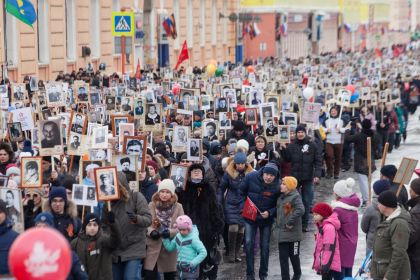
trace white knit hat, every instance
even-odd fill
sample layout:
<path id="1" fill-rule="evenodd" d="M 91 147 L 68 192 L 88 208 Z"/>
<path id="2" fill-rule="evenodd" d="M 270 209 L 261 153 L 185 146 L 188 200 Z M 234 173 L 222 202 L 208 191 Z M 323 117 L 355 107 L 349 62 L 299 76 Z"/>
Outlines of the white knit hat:
<path id="1" fill-rule="evenodd" d="M 238 141 L 236 145 L 237 148 L 241 148 L 246 150 L 243 152 L 248 153 L 249 149 L 249 144 L 246 140 L 242 139 Z"/>
<path id="2" fill-rule="evenodd" d="M 165 179 L 161 181 L 158 187 L 158 192 L 160 192 L 162 190 L 167 190 L 171 192 L 173 196 L 175 193 L 175 185 L 173 181 L 174 180 L 169 179 Z"/>
<path id="3" fill-rule="evenodd" d="M 335 183 L 333 190 L 335 194 L 339 196 L 340 197 L 348 197 L 352 195 L 354 193 L 352 188 L 355 184 L 355 182 L 353 178 L 348 178 L 345 180 L 341 180 Z"/>
<path id="4" fill-rule="evenodd" d="M 21 175 L 21 171 L 18 167 L 14 166 L 10 166 L 12 167 L 7 168 L 6 172 L 6 176 L 9 176 L 13 174 L 19 176 Z"/>

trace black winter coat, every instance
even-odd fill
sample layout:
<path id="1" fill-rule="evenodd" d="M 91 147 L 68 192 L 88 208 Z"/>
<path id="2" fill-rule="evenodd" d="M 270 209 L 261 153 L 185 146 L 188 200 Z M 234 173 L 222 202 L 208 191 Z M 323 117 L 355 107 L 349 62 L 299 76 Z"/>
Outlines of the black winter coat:
<path id="1" fill-rule="evenodd" d="M 291 176 L 295 177 L 300 183 L 304 181 L 312 181 L 314 177 L 321 178 L 322 168 L 322 161 L 321 152 L 317 146 L 314 142 L 310 141 L 309 137 L 305 137 L 304 141 L 296 139 L 293 143 L 289 144 L 285 150 L 282 150 L 282 155 L 285 160 L 291 162 L 292 167 L 291 170 Z"/>
<path id="2" fill-rule="evenodd" d="M 372 130 L 362 130 L 362 131 L 351 136 L 348 132 L 345 136 L 345 140 L 354 143 L 354 172 L 366 175 L 368 175 L 367 149 L 367 138 L 371 136 L 371 171 L 373 172 L 376 170 L 374 152 L 377 145 L 377 139 L 374 135 Z"/>

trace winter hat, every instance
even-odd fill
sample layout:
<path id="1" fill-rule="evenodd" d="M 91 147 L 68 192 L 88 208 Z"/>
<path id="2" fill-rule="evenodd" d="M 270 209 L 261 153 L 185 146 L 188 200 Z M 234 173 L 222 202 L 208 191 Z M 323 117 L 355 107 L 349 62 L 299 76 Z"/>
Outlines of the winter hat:
<path id="1" fill-rule="evenodd" d="M 297 133 L 301 131 L 305 132 L 306 134 L 306 128 L 302 125 L 298 125 L 295 130 L 295 133 Z"/>
<path id="2" fill-rule="evenodd" d="M 54 219 L 52 214 L 48 212 L 41 212 L 36 216 L 34 220 L 34 224 L 36 225 L 40 223 L 44 223 L 51 227 L 54 227 Z"/>
<path id="3" fill-rule="evenodd" d="M 34 153 L 33 149 L 32 148 L 32 144 L 30 140 L 26 140 L 24 141 L 24 145 L 22 151 L 23 152 L 27 152 L 31 153 L 32 156 Z"/>
<path id="4" fill-rule="evenodd" d="M 362 128 L 366 130 L 369 129 L 371 129 L 372 124 L 370 120 L 368 119 L 364 119 L 362 122 Z"/>
<path id="5" fill-rule="evenodd" d="M 4 201 L 0 199 L 0 213 L 5 213 L 7 217 L 7 213 L 6 209 L 7 211 L 7 206 L 5 202 Z"/>
<path id="6" fill-rule="evenodd" d="M 213 141 L 210 146 L 210 154 L 212 155 L 216 155 L 221 153 L 222 152 L 222 148 L 220 142 L 218 141 Z"/>
<path id="7" fill-rule="evenodd" d="M 204 179 L 205 171 L 204 166 L 201 164 L 195 164 L 197 163 L 193 164 L 189 167 L 188 172 L 189 177 L 191 177 L 191 175 L 192 171 L 198 169 L 202 171 L 203 177 Z"/>
<path id="8" fill-rule="evenodd" d="M 239 152 L 235 154 L 234 159 L 234 163 L 237 164 L 246 164 L 247 160 L 247 158 L 246 154 L 242 152 Z"/>
<path id="9" fill-rule="evenodd" d="M 178 230 L 184 229 L 188 229 L 190 232 L 192 229 L 192 221 L 189 216 L 185 215 L 181 215 L 183 216 L 179 216 L 176 220 L 176 226 Z"/>
<path id="10" fill-rule="evenodd" d="M 9 176 L 13 174 L 14 175 L 20 176 L 21 172 L 19 168 L 16 165 L 12 164 L 14 165 L 9 165 L 11 166 L 7 168 L 6 172 L 6 176 Z"/>
<path id="11" fill-rule="evenodd" d="M 296 189 L 297 187 L 297 181 L 295 177 L 291 176 L 286 176 L 282 179 L 282 183 L 286 186 L 289 191 L 292 191 Z"/>
<path id="12" fill-rule="evenodd" d="M 63 198 L 65 202 L 66 205 L 67 203 L 67 195 L 66 190 L 64 187 L 60 186 L 56 187 L 52 187 L 49 193 L 49 202 L 51 205 L 51 201 L 55 198 L 60 197 L 58 198 Z"/>
<path id="13" fill-rule="evenodd" d="M 25 194 L 37 194 L 41 197 L 45 196 L 44 195 L 44 190 L 41 188 L 25 188 Z"/>
<path id="14" fill-rule="evenodd" d="M 246 140 L 242 139 L 238 141 L 236 145 L 237 148 L 240 148 L 245 150 L 246 151 L 243 151 L 247 153 L 249 150 L 249 144 Z"/>
<path id="15" fill-rule="evenodd" d="M 166 190 L 170 191 L 173 196 L 175 192 L 175 185 L 173 181 L 174 180 L 168 179 L 163 179 L 158 186 L 158 192 L 160 192 L 162 190 Z"/>
<path id="16" fill-rule="evenodd" d="M 331 206 L 326 203 L 318 203 L 312 208 L 312 212 L 320 215 L 324 218 L 325 218 L 329 217 L 332 214 L 333 210 Z"/>
<path id="17" fill-rule="evenodd" d="M 233 123 L 233 130 L 236 131 L 244 131 L 245 129 L 245 123 L 242 121 L 237 121 Z"/>
<path id="18" fill-rule="evenodd" d="M 149 161 L 146 161 L 146 165 L 148 166 L 152 166 L 156 173 L 157 171 L 158 173 L 159 168 L 156 162 L 151 160 L 147 160 Z"/>
<path id="19" fill-rule="evenodd" d="M 380 195 L 381 193 L 390 189 L 391 188 L 391 184 L 390 184 L 389 180 L 384 179 L 382 180 L 378 180 L 373 184 L 373 188 L 374 192 L 376 195 Z"/>
<path id="20" fill-rule="evenodd" d="M 390 208 L 397 208 L 398 204 L 398 201 L 396 196 L 394 192 L 390 190 L 389 190 L 381 193 L 378 198 L 378 202 L 383 205 Z"/>
<path id="21" fill-rule="evenodd" d="M 385 176 L 390 179 L 393 179 L 395 176 L 397 172 L 397 167 L 396 169 L 395 165 L 385 165 L 381 168 L 380 173 L 384 176 Z"/>
<path id="22" fill-rule="evenodd" d="M 345 180 L 341 180 L 335 183 L 333 190 L 335 194 L 342 198 L 351 196 L 353 194 L 353 190 L 352 189 L 355 184 L 355 182 L 353 178 L 348 178 Z"/>
<path id="23" fill-rule="evenodd" d="M 274 163 L 270 162 L 266 164 L 263 168 L 263 173 L 272 174 L 270 175 L 277 176 L 278 174 L 278 168 L 276 164 Z"/>
<path id="24" fill-rule="evenodd" d="M 229 157 L 224 157 L 226 158 L 223 158 L 221 163 L 222 167 L 223 168 L 227 168 L 229 159 Z"/>
<path id="25" fill-rule="evenodd" d="M 96 214 L 92 213 L 87 213 L 84 218 L 82 227 L 84 232 L 86 230 L 86 226 L 90 223 L 88 222 L 96 222 L 100 227 L 100 220 Z"/>
<path id="26" fill-rule="evenodd" d="M 417 178 L 415 179 L 411 182 L 410 187 L 413 191 L 415 193 L 418 195 L 420 195 L 420 178 Z"/>

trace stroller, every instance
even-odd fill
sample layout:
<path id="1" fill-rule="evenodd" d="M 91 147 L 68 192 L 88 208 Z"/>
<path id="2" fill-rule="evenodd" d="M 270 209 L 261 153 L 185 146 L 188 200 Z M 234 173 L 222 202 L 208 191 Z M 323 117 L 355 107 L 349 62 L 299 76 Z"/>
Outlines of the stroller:
<path id="1" fill-rule="evenodd" d="M 372 259 L 372 251 L 370 251 L 368 255 L 367 255 L 357 273 L 354 278 L 350 278 L 349 280 L 351 279 L 358 280 L 368 280 L 372 279 L 370 276 L 370 267 Z"/>

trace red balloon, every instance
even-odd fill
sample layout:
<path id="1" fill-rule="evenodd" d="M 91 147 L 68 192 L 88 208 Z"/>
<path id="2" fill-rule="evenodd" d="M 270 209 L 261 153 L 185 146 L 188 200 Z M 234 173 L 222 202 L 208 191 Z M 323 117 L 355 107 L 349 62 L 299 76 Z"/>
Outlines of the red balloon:
<path id="1" fill-rule="evenodd" d="M 59 232 L 54 229 L 48 228 L 32 228 L 21 234 L 15 241 L 10 249 L 9 260 L 9 267 L 12 274 L 17 280 L 33 280 L 37 279 L 50 280 L 62 280 L 66 279 L 70 271 L 72 262 L 72 255 L 69 243 Z"/>
<path id="2" fill-rule="evenodd" d="M 174 84 L 176 85 L 173 85 L 172 89 L 172 93 L 175 95 L 178 95 L 180 92 L 181 86 L 178 84 Z"/>
<path id="3" fill-rule="evenodd" d="M 348 85 L 345 87 L 347 89 L 345 90 L 349 90 L 353 95 L 355 91 L 355 89 L 354 85 Z"/>
<path id="4" fill-rule="evenodd" d="M 253 73 L 254 71 L 254 67 L 251 65 L 249 65 L 247 69 L 249 73 Z"/>

